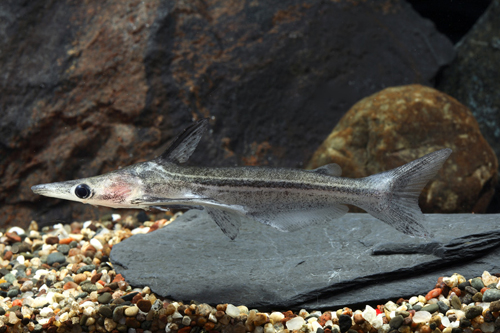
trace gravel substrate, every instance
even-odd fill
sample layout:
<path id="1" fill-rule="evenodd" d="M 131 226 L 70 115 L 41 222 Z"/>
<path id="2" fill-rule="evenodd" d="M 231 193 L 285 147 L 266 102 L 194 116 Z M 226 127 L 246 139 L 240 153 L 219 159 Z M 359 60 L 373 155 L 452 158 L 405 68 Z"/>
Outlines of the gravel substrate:
<path id="1" fill-rule="evenodd" d="M 214 306 L 192 302 L 188 304 L 158 297 L 148 288 L 135 288 L 129 285 L 120 274 L 116 274 L 108 259 L 112 246 L 135 234 L 152 232 L 172 222 L 176 216 L 158 220 L 139 223 L 136 217 L 113 215 L 107 221 L 79 223 L 75 222 L 70 225 L 58 225 L 40 230 L 36 222 L 32 222 L 28 230 L 14 227 L 0 234 L 0 248 L 2 255 L 0 266 L 0 332 L 104 332 L 125 333 L 174 332 L 185 333 L 222 332 L 286 333 L 292 331 L 327 333 L 397 332 L 402 333 L 416 332 L 429 333 L 461 333 L 500 332 L 500 283 L 498 277 L 485 271 L 482 276 L 468 280 L 458 273 L 448 277 L 441 277 L 427 295 L 420 295 L 405 299 L 389 301 L 374 308 L 367 306 L 363 309 L 342 308 L 329 311 L 300 310 L 297 314 L 291 311 L 263 313 L 243 305 L 221 304 Z"/>

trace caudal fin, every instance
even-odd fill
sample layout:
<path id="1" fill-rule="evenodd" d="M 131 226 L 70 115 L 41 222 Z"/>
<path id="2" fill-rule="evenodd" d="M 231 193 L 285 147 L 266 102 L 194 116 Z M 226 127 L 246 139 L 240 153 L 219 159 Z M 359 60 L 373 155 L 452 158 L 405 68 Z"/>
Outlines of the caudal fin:
<path id="1" fill-rule="evenodd" d="M 390 225 L 399 231 L 412 236 L 427 237 L 432 237 L 432 235 L 421 223 L 425 218 L 418 204 L 418 199 L 421 192 L 424 187 L 437 173 L 451 153 L 452 149 L 446 148 L 429 154 L 395 169 L 368 177 L 365 179 L 374 184 L 384 184 L 381 190 L 380 200 L 376 203 L 370 204 L 362 208 L 375 217 Z"/>

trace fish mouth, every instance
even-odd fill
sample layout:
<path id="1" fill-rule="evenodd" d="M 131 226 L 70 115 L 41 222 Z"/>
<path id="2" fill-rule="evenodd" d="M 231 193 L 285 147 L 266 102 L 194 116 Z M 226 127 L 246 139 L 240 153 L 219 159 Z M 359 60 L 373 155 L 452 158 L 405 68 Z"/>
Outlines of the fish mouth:
<path id="1" fill-rule="evenodd" d="M 36 194 L 43 195 L 47 193 L 48 191 L 48 189 L 46 185 L 44 184 L 40 184 L 42 185 L 36 185 L 31 187 L 31 190 Z"/>

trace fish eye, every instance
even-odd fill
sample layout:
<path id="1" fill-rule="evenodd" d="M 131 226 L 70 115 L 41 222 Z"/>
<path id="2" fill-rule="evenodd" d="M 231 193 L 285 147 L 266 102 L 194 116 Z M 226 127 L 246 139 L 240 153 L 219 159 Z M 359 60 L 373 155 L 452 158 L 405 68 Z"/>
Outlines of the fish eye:
<path id="1" fill-rule="evenodd" d="M 76 196 L 81 199 L 86 199 L 90 197 L 92 193 L 92 192 L 89 186 L 85 184 L 79 184 L 75 189 L 74 191 Z"/>

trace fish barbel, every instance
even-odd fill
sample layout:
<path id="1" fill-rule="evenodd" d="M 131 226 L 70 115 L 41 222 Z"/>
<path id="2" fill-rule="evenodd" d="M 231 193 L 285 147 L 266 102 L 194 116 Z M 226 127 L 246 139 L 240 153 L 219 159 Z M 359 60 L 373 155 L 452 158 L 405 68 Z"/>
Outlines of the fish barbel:
<path id="1" fill-rule="evenodd" d="M 250 218 L 283 231 L 294 231 L 312 224 L 323 223 L 342 216 L 349 210 L 346 204 L 355 205 L 401 232 L 412 236 L 427 237 L 433 236 L 422 224 L 424 217 L 418 205 L 419 194 L 428 181 L 434 177 L 453 150 L 447 148 L 436 151 L 392 170 L 359 179 L 341 178 L 341 168 L 336 164 L 329 164 L 313 170 L 258 167 L 235 167 L 219 168 L 182 166 L 193 153 L 208 125 L 208 119 L 201 119 L 187 128 L 161 156 L 149 161 L 135 164 L 99 176 L 33 186 L 32 190 L 37 194 L 95 205 L 116 208 L 136 208 L 148 210 L 152 207 L 160 209 L 176 208 L 187 209 L 204 209 L 214 221 L 229 238 L 235 239 L 244 218 Z"/>

